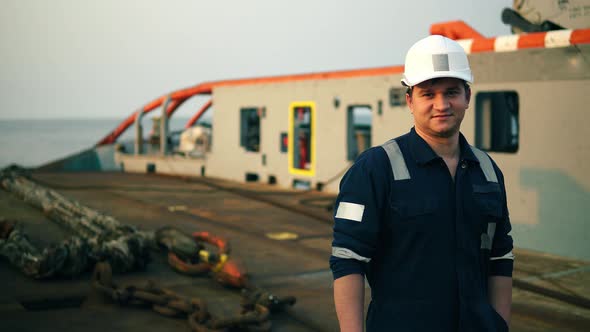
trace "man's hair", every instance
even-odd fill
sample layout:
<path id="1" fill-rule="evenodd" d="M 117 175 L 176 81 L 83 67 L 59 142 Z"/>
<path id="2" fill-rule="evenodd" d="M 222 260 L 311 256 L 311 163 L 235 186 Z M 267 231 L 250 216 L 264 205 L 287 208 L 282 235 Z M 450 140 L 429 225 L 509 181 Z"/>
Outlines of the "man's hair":
<path id="1" fill-rule="evenodd" d="M 466 81 L 462 80 L 463 85 L 465 90 L 465 92 L 469 91 L 470 87 L 468 83 Z M 413 90 L 413 86 L 411 87 L 407 87 L 406 91 L 406 95 L 407 93 L 411 98 Z M 438 81 L 442 78 L 433 78 L 435 79 L 431 79 L 433 85 L 434 84 Z"/>

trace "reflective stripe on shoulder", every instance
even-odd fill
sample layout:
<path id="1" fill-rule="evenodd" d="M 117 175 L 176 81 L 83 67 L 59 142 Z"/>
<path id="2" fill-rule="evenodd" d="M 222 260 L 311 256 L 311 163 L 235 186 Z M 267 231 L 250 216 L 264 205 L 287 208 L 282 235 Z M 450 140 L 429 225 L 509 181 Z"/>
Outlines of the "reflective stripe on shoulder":
<path id="1" fill-rule="evenodd" d="M 472 151 L 478 160 L 480 164 L 480 168 L 481 168 L 485 176 L 487 181 L 490 182 L 499 183 L 495 172 L 490 157 L 484 152 L 473 146 L 470 146 Z"/>
<path id="2" fill-rule="evenodd" d="M 402 153 L 397 142 L 393 139 L 381 145 L 387 154 L 390 161 L 392 171 L 394 180 L 407 180 L 411 178 L 408 170 Z"/>
<path id="3" fill-rule="evenodd" d="M 512 251 L 511 249 L 511 251 L 504 255 L 499 257 L 490 257 L 490 260 L 496 260 L 505 259 L 514 260 L 515 257 Z"/>
<path id="4" fill-rule="evenodd" d="M 364 205 L 354 203 L 346 202 L 340 202 L 338 206 L 337 211 L 335 218 L 345 219 L 360 222 L 362 221 L 362 219 L 365 207 Z"/>
<path id="5" fill-rule="evenodd" d="M 345 259 L 353 259 L 364 262 L 370 262 L 371 259 L 366 257 L 361 256 L 349 249 L 340 247 L 332 247 L 332 256 Z"/>

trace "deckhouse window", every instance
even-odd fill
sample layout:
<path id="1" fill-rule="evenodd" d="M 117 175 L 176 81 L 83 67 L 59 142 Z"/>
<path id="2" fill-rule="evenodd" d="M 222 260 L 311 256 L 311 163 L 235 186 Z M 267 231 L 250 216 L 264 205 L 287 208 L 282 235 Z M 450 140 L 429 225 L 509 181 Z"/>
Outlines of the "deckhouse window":
<path id="1" fill-rule="evenodd" d="M 353 161 L 358 155 L 371 146 L 371 124 L 372 114 L 370 106 L 351 106 L 348 108 L 347 121 L 347 159 Z"/>
<path id="2" fill-rule="evenodd" d="M 475 125 L 475 141 L 477 147 L 483 150 L 493 152 L 502 152 L 513 153 L 517 152 L 519 145 L 519 101 L 518 94 L 514 91 L 495 91 L 493 92 L 478 92 L 476 96 Z"/>
<path id="3" fill-rule="evenodd" d="M 241 113 L 240 145 L 245 148 L 246 151 L 259 152 L 260 150 L 260 108 L 242 108 Z"/>

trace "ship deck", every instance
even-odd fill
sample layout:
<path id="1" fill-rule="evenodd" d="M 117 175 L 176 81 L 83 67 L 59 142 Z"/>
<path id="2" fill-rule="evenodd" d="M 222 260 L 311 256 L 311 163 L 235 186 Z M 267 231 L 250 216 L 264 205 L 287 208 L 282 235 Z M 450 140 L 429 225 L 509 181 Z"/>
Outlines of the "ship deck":
<path id="1" fill-rule="evenodd" d="M 332 277 L 328 265 L 331 249 L 332 213 L 333 195 L 310 191 L 291 191 L 256 183 L 241 183 L 209 178 L 183 178 L 144 174 L 114 173 L 76 173 L 36 172 L 32 176 L 36 181 L 92 208 L 113 216 L 123 223 L 133 225 L 143 230 L 155 230 L 163 226 L 174 226 L 187 232 L 207 231 L 228 239 L 232 248 L 232 256 L 238 258 L 246 266 L 253 283 L 280 296 L 294 295 L 298 302 L 284 312 L 272 315 L 273 331 L 338 331 L 338 326 L 332 298 Z M 119 306 L 93 291 L 90 284 L 91 272 L 70 280 L 56 279 L 39 281 L 26 278 L 4 260 L 0 260 L 0 322 L 3 331 L 190 331 L 186 320 L 165 317 L 146 309 Z M 590 331 L 590 263 L 516 248 L 511 331 Z M 122 284 L 138 284 L 149 279 L 185 296 L 205 299 L 214 314 L 221 315 L 238 312 L 240 295 L 238 291 L 223 287 L 207 276 L 190 277 L 176 273 L 168 266 L 163 252 L 154 252 L 152 261 L 144 271 L 113 276 L 115 281 Z M 19 221 L 33 242 L 42 247 L 66 238 L 68 233 L 54 224 L 39 211 L 0 189 L 0 217 Z M 296 233 L 297 239 L 278 240 L 271 238 L 269 233 Z M 25 309 L 25 303 L 50 303 L 35 310 Z M 80 298 L 81 303 L 64 305 L 64 299 Z"/>

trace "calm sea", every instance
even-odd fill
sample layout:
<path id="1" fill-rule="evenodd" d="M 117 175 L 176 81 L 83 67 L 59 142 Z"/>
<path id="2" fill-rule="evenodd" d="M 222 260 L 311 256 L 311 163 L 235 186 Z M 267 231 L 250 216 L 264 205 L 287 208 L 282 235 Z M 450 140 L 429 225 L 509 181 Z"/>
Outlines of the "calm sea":
<path id="1" fill-rule="evenodd" d="M 0 169 L 10 164 L 15 163 L 25 167 L 36 167 L 81 151 L 93 146 L 101 139 L 113 130 L 123 119 L 48 119 L 20 120 L 0 120 Z M 188 118 L 172 118 L 170 125 L 171 131 L 182 129 Z M 134 138 L 134 128 L 130 127 L 118 140 L 125 140 Z M 150 131 L 152 124 L 148 118 L 142 122 L 144 127 L 143 131 L 145 136 Z"/>

